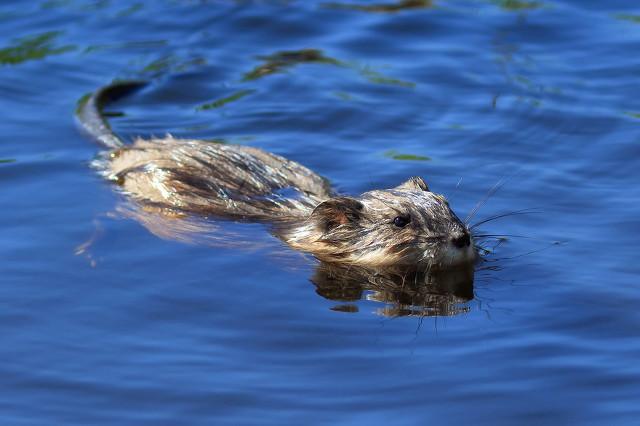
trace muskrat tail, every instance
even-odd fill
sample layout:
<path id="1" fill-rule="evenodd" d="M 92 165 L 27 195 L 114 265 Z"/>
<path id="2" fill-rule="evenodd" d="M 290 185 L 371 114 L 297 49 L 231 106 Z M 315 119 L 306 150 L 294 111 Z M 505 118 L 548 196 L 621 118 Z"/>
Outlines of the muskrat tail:
<path id="1" fill-rule="evenodd" d="M 102 108 L 109 103 L 113 102 L 134 92 L 147 85 L 149 82 L 138 80 L 129 80 L 125 81 L 117 81 L 96 91 L 87 97 L 81 99 L 76 115 L 81 127 L 88 135 L 107 148 L 112 149 L 120 148 L 125 144 L 111 129 L 109 124 L 102 113 Z"/>

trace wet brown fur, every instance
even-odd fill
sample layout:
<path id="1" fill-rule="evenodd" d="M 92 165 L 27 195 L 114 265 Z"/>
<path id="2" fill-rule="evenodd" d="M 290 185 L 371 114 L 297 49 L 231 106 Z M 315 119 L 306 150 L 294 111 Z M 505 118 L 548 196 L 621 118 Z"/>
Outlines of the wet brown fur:
<path id="1" fill-rule="evenodd" d="M 435 268 L 470 262 L 475 258 L 475 251 L 466 227 L 453 212 L 443 196 L 431 192 L 422 178 L 414 177 L 392 189 L 368 191 L 357 197 L 336 196 L 325 179 L 298 163 L 253 147 L 220 144 L 199 140 L 166 138 L 138 139 L 131 145 L 124 145 L 111 131 L 99 109 L 106 99 L 138 88 L 143 85 L 134 82 L 106 87 L 95 93 L 79 111 L 79 118 L 84 128 L 97 140 L 110 149 L 93 163 L 106 178 L 115 182 L 137 205 L 177 216 L 193 214 L 200 216 L 270 223 L 275 235 L 293 248 L 310 253 L 324 261 L 366 266 L 425 265 Z M 399 227 L 394 218 L 403 217 L 408 223 Z M 467 238 L 464 247 L 453 243 L 463 236 Z"/>
<path id="2" fill-rule="evenodd" d="M 397 264 L 415 264 L 426 263 L 433 266 L 450 263 L 443 254 L 452 236 L 463 234 L 466 229 L 449 207 L 444 197 L 430 192 L 422 178 L 413 178 L 393 189 L 366 192 L 359 197 L 334 196 L 326 180 L 300 164 L 252 147 L 216 144 L 199 140 L 185 140 L 168 137 L 161 139 L 137 140 L 131 145 L 110 152 L 95 163 L 106 177 L 115 182 L 137 203 L 170 211 L 240 220 L 261 221 L 273 224 L 274 233 L 286 243 L 299 250 L 310 252 L 320 259 L 333 262 L 381 266 Z M 410 217 L 410 223 L 401 229 L 392 222 L 396 216 Z"/>

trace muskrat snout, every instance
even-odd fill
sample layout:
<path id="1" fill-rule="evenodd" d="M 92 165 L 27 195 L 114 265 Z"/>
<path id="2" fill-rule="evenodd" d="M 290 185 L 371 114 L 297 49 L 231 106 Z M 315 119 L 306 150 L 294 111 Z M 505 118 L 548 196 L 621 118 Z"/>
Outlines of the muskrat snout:
<path id="1" fill-rule="evenodd" d="M 462 235 L 454 236 L 451 240 L 454 246 L 461 249 L 470 245 L 471 241 L 470 234 L 466 231 L 464 231 Z"/>

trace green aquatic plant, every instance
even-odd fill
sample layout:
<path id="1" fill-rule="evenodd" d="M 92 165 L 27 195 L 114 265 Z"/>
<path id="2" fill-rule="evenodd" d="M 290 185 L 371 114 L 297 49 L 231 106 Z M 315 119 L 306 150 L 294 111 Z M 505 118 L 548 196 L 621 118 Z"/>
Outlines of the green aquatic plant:
<path id="1" fill-rule="evenodd" d="M 640 119 L 640 113 L 628 111 L 624 114 L 632 118 L 639 119 Z"/>
<path id="2" fill-rule="evenodd" d="M 141 71 L 143 73 L 159 75 L 169 71 L 176 72 L 183 72 L 192 67 L 206 64 L 206 59 L 201 57 L 184 60 L 171 55 L 169 55 L 155 60 L 144 66 Z"/>
<path id="3" fill-rule="evenodd" d="M 428 161 L 432 159 L 427 156 L 416 155 L 412 154 L 400 153 L 394 150 L 389 150 L 384 153 L 384 157 L 390 158 L 395 160 L 408 161 Z"/>
<path id="4" fill-rule="evenodd" d="M 504 10 L 515 11 L 531 10 L 541 8 L 543 5 L 543 3 L 538 1 L 514 0 L 493 0 L 493 3 L 497 5 Z"/>
<path id="5" fill-rule="evenodd" d="M 403 0 L 396 3 L 387 3 L 381 4 L 363 5 L 343 3 L 327 3 L 322 5 L 325 7 L 339 9 L 346 9 L 377 13 L 393 13 L 409 9 L 416 9 L 433 7 L 433 2 L 430 0 Z"/>
<path id="6" fill-rule="evenodd" d="M 271 55 L 257 57 L 265 62 L 244 75 L 243 81 L 250 81 L 283 71 L 283 70 L 299 64 L 308 63 L 318 63 L 331 65 L 355 70 L 363 77 L 374 84 L 393 85 L 404 87 L 414 87 L 415 83 L 387 76 L 373 69 L 369 66 L 365 66 L 355 63 L 344 62 L 334 58 L 324 55 L 322 51 L 317 49 L 301 49 L 303 50 L 281 51 L 277 52 Z"/>
<path id="7" fill-rule="evenodd" d="M 48 56 L 62 54 L 74 50 L 76 47 L 72 45 L 58 46 L 54 46 L 55 39 L 62 33 L 59 31 L 51 31 L 36 35 L 18 39 L 14 45 L 0 49 L 0 65 L 15 65 L 26 61 L 42 59 Z"/>
<path id="8" fill-rule="evenodd" d="M 338 98 L 344 101 L 353 101 L 354 99 L 353 95 L 350 94 L 350 93 L 342 91 L 336 91 L 332 93 Z"/>
<path id="9" fill-rule="evenodd" d="M 399 79 L 386 76 L 379 72 L 374 70 L 369 67 L 368 66 L 356 68 L 360 72 L 358 73 L 369 81 L 373 83 L 385 85 L 394 85 L 404 87 L 411 88 L 415 87 L 415 83 Z"/>
<path id="10" fill-rule="evenodd" d="M 12 158 L 8 158 L 4 159 L 0 158 L 0 164 L 4 164 L 16 162 L 16 159 Z"/>
<path id="11" fill-rule="evenodd" d="M 227 104 L 236 101 L 245 97 L 255 92 L 255 90 L 249 89 L 240 90 L 228 96 L 196 107 L 196 110 L 200 111 L 214 109 L 222 107 Z"/>
<path id="12" fill-rule="evenodd" d="M 320 63 L 336 65 L 340 65 L 339 61 L 333 58 L 325 56 L 320 50 L 314 49 L 300 49 L 302 50 L 284 51 L 277 52 L 271 55 L 256 57 L 265 62 L 244 75 L 243 81 L 254 80 L 268 75 L 280 72 L 287 68 L 303 63 Z"/>
<path id="13" fill-rule="evenodd" d="M 633 23 L 640 24 L 640 15 L 621 14 L 617 14 L 616 16 L 615 14 L 615 18 L 619 20 L 628 21 Z"/>

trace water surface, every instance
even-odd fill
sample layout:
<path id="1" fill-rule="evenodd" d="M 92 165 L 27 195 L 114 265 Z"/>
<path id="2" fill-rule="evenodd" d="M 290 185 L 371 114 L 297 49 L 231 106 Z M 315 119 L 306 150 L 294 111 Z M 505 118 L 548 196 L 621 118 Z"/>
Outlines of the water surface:
<path id="1" fill-rule="evenodd" d="M 640 9 L 625 1 L 402 1 L 358 2 L 161 0 L 150 2 L 55 0 L 22 2 L 13 0 L 0 5 L 0 167 L 2 208 L 0 311 L 0 414 L 2 424 L 452 424 L 636 424 L 640 412 L 639 274 L 637 237 L 640 231 L 639 146 L 640 112 Z M 255 146 L 291 158 L 327 177 L 338 191 L 351 194 L 396 185 L 413 175 L 423 176 L 433 190 L 445 194 L 462 218 L 499 182 L 504 183 L 475 216 L 474 220 L 521 209 L 534 209 L 540 213 L 506 217 L 483 225 L 482 233 L 521 236 L 507 238 L 487 257 L 493 261 L 476 274 L 471 296 L 443 310 L 408 306 L 370 289 L 340 294 L 317 286 L 317 262 L 282 247 L 260 225 L 217 224 L 252 247 L 234 247 L 161 239 L 117 210 L 123 199 L 88 166 L 99 150 L 78 132 L 72 115 L 81 96 L 117 78 L 151 78 L 153 85 L 114 107 L 113 128 L 127 138 L 164 134 Z"/>

